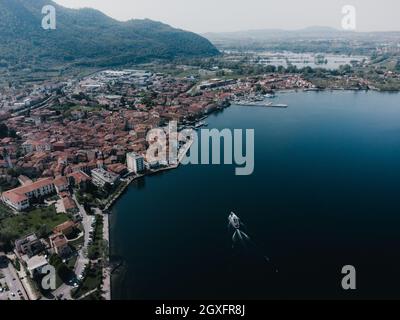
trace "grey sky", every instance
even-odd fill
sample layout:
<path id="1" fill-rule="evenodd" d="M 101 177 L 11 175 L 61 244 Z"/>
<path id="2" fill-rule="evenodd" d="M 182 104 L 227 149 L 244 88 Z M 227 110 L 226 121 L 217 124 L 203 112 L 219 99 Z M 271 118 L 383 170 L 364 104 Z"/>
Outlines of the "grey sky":
<path id="1" fill-rule="evenodd" d="M 342 17 L 342 6 L 347 5 L 354 5 L 357 10 L 357 31 L 383 31 L 400 30 L 400 0 L 273 0 L 141 0 L 56 0 L 56 2 L 67 7 L 75 8 L 90 7 L 98 9 L 110 16 L 119 20 L 126 20 L 134 18 L 147 18 L 164 22 L 176 27 L 200 33 L 270 28 L 295 29 L 311 26 L 328 26 L 340 28 Z"/>

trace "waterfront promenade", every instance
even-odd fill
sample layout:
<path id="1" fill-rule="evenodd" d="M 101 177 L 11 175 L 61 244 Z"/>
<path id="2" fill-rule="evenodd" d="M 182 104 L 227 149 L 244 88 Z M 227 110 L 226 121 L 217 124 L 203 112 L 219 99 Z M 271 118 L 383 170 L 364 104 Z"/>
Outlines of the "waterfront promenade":
<path id="1" fill-rule="evenodd" d="M 111 300 L 111 270 L 109 258 L 110 256 L 110 247 L 108 244 L 108 252 L 107 257 L 108 255 L 108 260 L 105 264 L 103 268 L 103 278 L 102 295 L 105 300 Z M 109 224 L 109 215 L 103 215 L 104 219 L 103 220 L 103 237 L 107 242 L 109 245 L 109 231 L 110 233 Z"/>

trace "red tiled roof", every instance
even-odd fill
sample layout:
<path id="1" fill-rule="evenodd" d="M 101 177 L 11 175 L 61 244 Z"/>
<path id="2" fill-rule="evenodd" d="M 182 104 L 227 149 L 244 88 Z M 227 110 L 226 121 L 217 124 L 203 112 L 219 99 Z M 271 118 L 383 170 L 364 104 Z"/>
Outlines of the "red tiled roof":
<path id="1" fill-rule="evenodd" d="M 8 192 L 4 192 L 2 196 L 5 198 L 6 198 L 13 203 L 15 203 L 16 204 L 28 199 L 28 197 L 23 194 L 21 194 L 11 191 L 6 191 Z"/>
<path id="2" fill-rule="evenodd" d="M 68 197 L 64 197 L 63 200 L 63 202 L 65 210 L 69 210 L 77 208 L 76 207 L 76 205 L 72 198 Z"/>
<path id="3" fill-rule="evenodd" d="M 66 245 L 67 244 L 67 240 L 65 236 L 63 234 L 59 233 L 58 234 L 52 235 L 50 238 L 50 240 L 52 244 L 52 246 L 58 248 Z"/>
<path id="4" fill-rule="evenodd" d="M 66 230 L 74 227 L 75 225 L 76 224 L 72 221 L 67 221 L 57 226 L 53 229 L 53 231 L 56 235 L 58 233 L 62 233 Z"/>
<path id="5" fill-rule="evenodd" d="M 68 182 L 66 177 L 62 176 L 58 177 L 54 180 L 54 182 L 55 186 L 59 187 L 60 186 L 68 185 Z"/>
<path id="6" fill-rule="evenodd" d="M 68 176 L 68 177 L 72 177 L 75 181 L 75 183 L 79 184 L 79 183 L 91 180 L 91 179 L 88 175 L 81 171 L 77 171 L 72 173 L 71 172 Z"/>
<path id="7" fill-rule="evenodd" d="M 11 202 L 16 203 L 23 201 L 27 199 L 26 193 L 32 192 L 35 190 L 45 186 L 50 185 L 54 182 L 52 178 L 45 178 L 40 180 L 39 180 L 30 184 L 24 185 L 20 187 L 11 190 L 3 193 L 3 197 L 4 197 L 8 198 Z"/>

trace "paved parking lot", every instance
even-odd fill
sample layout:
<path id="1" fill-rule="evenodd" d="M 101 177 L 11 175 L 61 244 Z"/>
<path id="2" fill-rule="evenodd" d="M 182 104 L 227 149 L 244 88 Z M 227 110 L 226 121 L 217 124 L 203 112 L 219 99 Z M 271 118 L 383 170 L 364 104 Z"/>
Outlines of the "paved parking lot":
<path id="1" fill-rule="evenodd" d="M 4 255 L 0 254 L 0 271 L 3 276 L 2 281 L 8 285 L 9 291 L 1 293 L 0 298 L 2 300 L 28 300 L 27 296 L 20 280 L 17 275 L 16 271 L 14 267 Z"/>

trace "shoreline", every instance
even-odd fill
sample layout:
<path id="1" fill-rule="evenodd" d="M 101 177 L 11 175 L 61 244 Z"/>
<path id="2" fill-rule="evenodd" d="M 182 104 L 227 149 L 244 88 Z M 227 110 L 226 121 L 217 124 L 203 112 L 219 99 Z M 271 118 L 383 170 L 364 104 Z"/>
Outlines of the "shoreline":
<path id="1" fill-rule="evenodd" d="M 104 291 L 102 295 L 105 300 L 111 300 L 112 298 L 112 293 L 111 295 L 112 290 L 111 277 L 110 256 L 111 251 L 110 244 L 110 215 L 106 214 L 105 218 L 103 214 L 103 237 L 108 243 L 107 262 L 107 266 L 103 268 L 103 281 L 102 290 Z"/>
<path id="2" fill-rule="evenodd" d="M 173 170 L 179 168 L 183 159 L 192 146 L 195 141 L 191 140 L 185 145 L 185 148 L 178 153 L 178 163 L 164 168 L 153 170 L 149 173 L 131 177 L 126 181 L 126 183 L 120 191 L 112 198 L 103 211 L 103 216 L 105 222 L 103 228 L 103 234 L 104 240 L 108 240 L 108 266 L 103 269 L 103 274 L 104 280 L 102 288 L 104 292 L 103 297 L 106 300 L 112 300 L 112 275 L 113 271 L 110 264 L 111 251 L 110 236 L 111 231 L 110 227 L 111 223 L 111 214 L 105 213 L 104 212 L 110 210 L 116 202 L 125 192 L 132 183 L 138 179 L 153 175 L 161 172 Z"/>
<path id="3" fill-rule="evenodd" d="M 180 167 L 184 158 L 192 146 L 195 141 L 191 140 L 184 146 L 184 149 L 178 152 L 178 160 L 176 164 L 169 165 L 169 166 L 151 170 L 144 174 L 137 175 L 128 177 L 123 186 L 115 195 L 114 194 L 102 211 L 108 211 L 112 208 L 115 203 L 123 194 L 130 185 L 135 181 L 139 179 L 144 178 L 147 176 L 151 176 L 161 172 L 173 170 Z"/>

